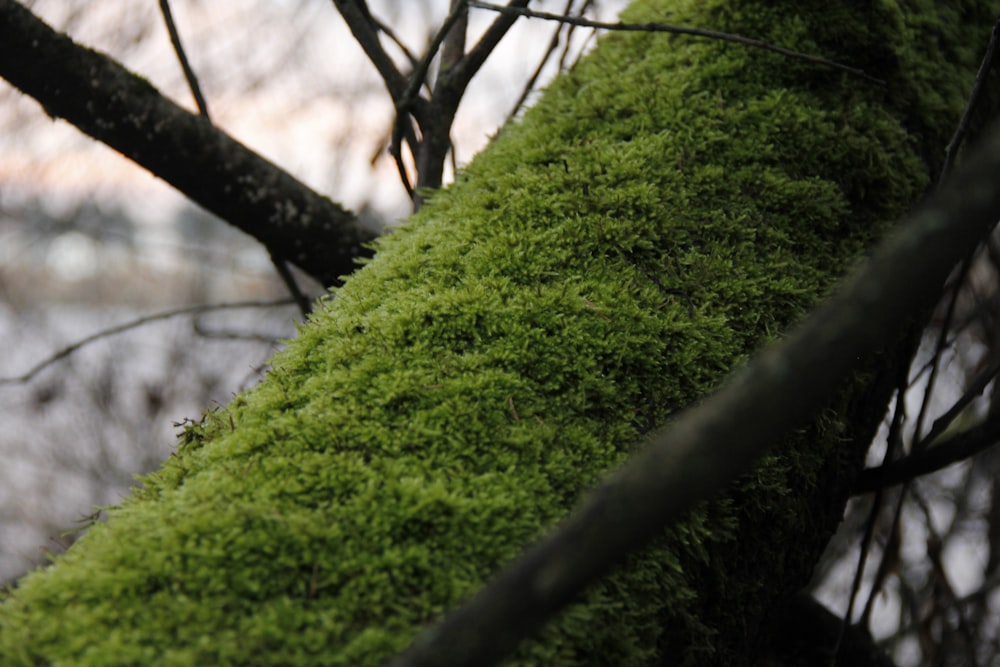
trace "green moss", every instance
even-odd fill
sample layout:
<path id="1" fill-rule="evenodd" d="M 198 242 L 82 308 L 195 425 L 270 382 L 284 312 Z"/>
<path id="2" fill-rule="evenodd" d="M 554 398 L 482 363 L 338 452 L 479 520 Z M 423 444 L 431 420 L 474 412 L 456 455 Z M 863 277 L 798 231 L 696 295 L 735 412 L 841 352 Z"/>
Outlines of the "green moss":
<path id="1" fill-rule="evenodd" d="M 855 64 L 890 82 L 887 89 L 838 71 L 731 44 L 662 35 L 615 34 L 551 90 L 407 226 L 378 243 L 378 256 L 348 281 L 278 357 L 265 383 L 187 431 L 176 455 L 55 564 L 26 578 L 0 608 L 0 651 L 4 664 L 134 664 L 375 665 L 397 650 L 567 512 L 583 490 L 624 457 L 644 433 L 714 389 L 732 367 L 814 305 L 852 263 L 926 188 L 975 71 L 975 26 L 986 40 L 995 8 L 986 3 L 795 2 L 649 2 L 629 10 L 631 20 L 664 20 L 742 33 Z M 704 505 L 621 571 L 600 583 L 518 654 L 516 665 L 739 663 L 752 660 L 760 618 L 780 594 L 801 585 L 841 506 L 830 485 L 860 454 L 846 445 L 862 430 L 844 411 L 849 395 L 813 427 L 803 430 L 720 500 Z M 932 32 L 943 48 L 926 48 Z"/>

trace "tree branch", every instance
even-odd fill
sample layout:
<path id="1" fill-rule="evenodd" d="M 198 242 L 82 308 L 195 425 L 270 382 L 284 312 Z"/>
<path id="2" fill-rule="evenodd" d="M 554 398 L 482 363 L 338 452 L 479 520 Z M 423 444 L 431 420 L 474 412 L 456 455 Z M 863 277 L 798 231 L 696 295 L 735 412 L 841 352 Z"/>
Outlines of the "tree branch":
<path id="1" fill-rule="evenodd" d="M 171 43 L 177 56 L 199 112 L 205 119 L 210 119 L 207 102 L 202 92 L 196 75 L 188 59 L 182 44 L 179 32 L 176 27 L 168 0 L 159 0 L 159 4 L 164 21 L 167 28 Z"/>
<path id="2" fill-rule="evenodd" d="M 530 0 L 511 0 L 507 6 L 495 6 L 501 13 L 481 37 L 477 43 L 453 70 L 450 84 L 452 88 L 461 94 L 500 41 L 523 11 L 530 11 L 525 9 Z M 478 6 L 482 3 L 468 2 L 468 6 Z"/>
<path id="3" fill-rule="evenodd" d="M 170 184 L 206 209 L 254 237 L 328 286 L 338 284 L 340 277 L 355 270 L 355 258 L 372 254 L 362 246 L 375 236 L 358 224 L 354 216 L 195 114 L 190 113 L 163 96 L 157 89 L 107 56 L 77 44 L 64 34 L 58 33 L 14 0 L 0 0 L 0 75 L 24 93 L 36 99 L 50 116 L 67 120 L 83 132 L 117 150 Z"/>
<path id="4" fill-rule="evenodd" d="M 210 311 L 255 308 L 268 308 L 295 304 L 294 299 L 283 299 L 272 301 L 253 301 L 211 304 L 200 304 L 182 307 L 142 316 L 100 331 L 77 341 L 65 347 L 39 362 L 23 374 L 9 377 L 0 377 L 0 385 L 18 384 L 27 383 L 44 370 L 59 361 L 68 357 L 89 344 L 151 323 L 183 315 L 198 314 Z"/>
<path id="5" fill-rule="evenodd" d="M 182 44 L 179 32 L 176 26 L 168 0 L 159 0 L 160 9 L 166 25 L 173 48 L 197 106 L 200 115 L 211 123 L 211 118 L 206 100 L 203 94 L 195 72 L 191 66 Z M 287 262 L 272 249 L 268 249 L 269 256 L 279 276 L 286 286 L 298 305 L 303 318 L 307 317 L 311 310 L 311 301 L 303 293 L 292 274 Z"/>
<path id="6" fill-rule="evenodd" d="M 404 98 L 408 83 L 406 77 L 400 72 L 382 46 L 378 38 L 377 24 L 372 17 L 364 0 L 334 0 L 334 4 L 357 41 L 378 72 L 396 105 Z"/>
<path id="7" fill-rule="evenodd" d="M 849 377 L 860 360 L 894 340 L 912 316 L 926 307 L 956 263 L 989 232 L 1000 216 L 1000 189 L 994 187 L 1000 171 L 1000 131 L 994 129 L 956 172 L 956 176 L 912 216 L 899 233 L 881 245 L 872 258 L 843 284 L 840 290 L 779 344 L 766 349 L 714 396 L 653 435 L 647 446 L 591 493 L 578 510 L 557 531 L 528 550 L 468 602 L 425 633 L 390 664 L 394 667 L 424 667 L 467 664 L 492 665 L 507 655 L 521 639 L 538 630 L 548 618 L 579 595 L 585 587 L 641 547 L 700 500 L 714 495 L 791 429 L 803 423 L 825 404 L 835 387 Z"/>
<path id="8" fill-rule="evenodd" d="M 425 80 L 432 61 L 445 40 L 449 39 L 447 58 L 442 53 L 442 66 L 432 93 L 429 112 L 420 127 L 423 135 L 417 154 L 417 191 L 411 194 L 417 210 L 422 202 L 419 188 L 437 188 L 441 186 L 444 158 L 450 146 L 450 131 L 462 92 L 455 94 L 447 88 L 451 71 L 461 66 L 464 57 L 460 51 L 463 46 L 467 20 L 467 8 L 465 0 L 457 0 L 452 3 L 450 12 L 435 35 L 419 65 L 414 71 L 404 96 L 397 106 L 397 117 L 392 142 L 397 145 L 405 127 L 403 123 L 420 99 L 418 93 Z M 415 116 L 419 124 L 421 117 Z"/>
<path id="9" fill-rule="evenodd" d="M 789 57 L 838 69 L 880 85 L 886 85 L 885 81 L 869 75 L 862 70 L 818 56 L 804 53 L 778 46 L 756 39 L 740 35 L 711 30 L 657 23 L 629 24 L 620 22 L 612 23 L 595 21 L 581 17 L 575 17 L 531 10 L 524 8 L 527 2 L 519 3 L 521 7 L 515 7 L 513 1 L 508 7 L 475 0 L 469 0 L 469 6 L 515 16 L 562 22 L 572 25 L 612 31 L 653 32 L 663 32 L 707 38 L 741 44 L 774 52 Z"/>
<path id="10" fill-rule="evenodd" d="M 553 32 L 548 47 L 531 75 L 523 87 L 520 95 L 507 116 L 507 123 L 513 119 L 524 105 L 528 97 L 533 90 L 545 67 L 559 45 L 564 25 L 560 23 Z M 569 25 L 567 29 L 566 38 L 566 48 L 570 45 L 573 31 L 576 26 Z M 564 10 L 562 15 L 569 15 L 572 10 L 574 0 L 567 0 Z M 588 0 L 581 9 L 581 13 L 590 4 Z"/>
<path id="11" fill-rule="evenodd" d="M 933 445 L 921 451 L 883 465 L 862 471 L 854 484 L 853 493 L 859 495 L 910 481 L 918 477 L 932 473 L 969 458 L 997 444 L 1000 440 L 1000 418 L 992 418 L 939 444 Z"/>

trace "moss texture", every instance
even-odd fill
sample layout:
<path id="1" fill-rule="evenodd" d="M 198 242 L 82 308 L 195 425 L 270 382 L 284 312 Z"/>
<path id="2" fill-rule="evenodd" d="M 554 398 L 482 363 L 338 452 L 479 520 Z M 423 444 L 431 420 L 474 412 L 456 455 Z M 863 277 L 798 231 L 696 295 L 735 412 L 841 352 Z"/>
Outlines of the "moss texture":
<path id="1" fill-rule="evenodd" d="M 56 563 L 25 578 L 0 607 L 0 662 L 6 665 L 378 665 L 568 511 L 581 492 L 625 456 L 642 434 L 715 388 L 728 371 L 816 303 L 868 245 L 924 191 L 961 109 L 998 6 L 984 2 L 649 2 L 633 5 L 625 19 L 673 22 L 738 32 L 849 63 L 890 82 L 886 88 L 828 68 L 717 41 L 646 34 L 612 34 L 571 73 L 560 78 L 521 122 L 514 123 L 411 223 L 379 243 L 377 256 L 330 299 L 275 362 L 265 382 L 185 434 L 175 456 Z M 861 427 L 834 407 L 732 488 L 730 496 L 705 505 L 561 616 L 514 658 L 518 665 L 740 664 L 754 660 L 761 620 L 780 595 L 802 584 L 841 507 L 834 480 L 855 465 L 859 450 L 846 447 Z"/>

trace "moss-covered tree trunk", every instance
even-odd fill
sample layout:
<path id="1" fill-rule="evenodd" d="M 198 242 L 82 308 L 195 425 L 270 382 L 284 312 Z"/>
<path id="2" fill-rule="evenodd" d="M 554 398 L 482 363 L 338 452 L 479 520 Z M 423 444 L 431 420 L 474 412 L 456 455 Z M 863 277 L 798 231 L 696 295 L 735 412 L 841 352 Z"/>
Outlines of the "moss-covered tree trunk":
<path id="1" fill-rule="evenodd" d="M 744 46 L 661 34 L 617 34 L 604 38 L 594 54 L 556 82 L 524 120 L 504 129 L 497 141 L 408 225 L 380 243 L 376 258 L 347 282 L 278 358 L 265 382 L 187 432 L 177 454 L 53 566 L 26 577 L 0 608 L 0 662 L 6 665 L 145 664 L 378 665 L 568 511 L 582 491 L 623 458 L 644 433 L 713 390 L 732 368 L 817 302 L 859 254 L 926 190 L 960 112 L 997 7 L 991 2 L 734 2 L 649 0 L 630 8 L 626 20 L 669 22 L 736 32 L 859 67 L 886 86 L 831 68 Z M 761 658 L 781 599 L 802 586 L 842 511 L 846 490 L 880 407 L 870 375 L 719 499 L 705 504 L 518 650 L 516 665 L 750 664 Z"/>

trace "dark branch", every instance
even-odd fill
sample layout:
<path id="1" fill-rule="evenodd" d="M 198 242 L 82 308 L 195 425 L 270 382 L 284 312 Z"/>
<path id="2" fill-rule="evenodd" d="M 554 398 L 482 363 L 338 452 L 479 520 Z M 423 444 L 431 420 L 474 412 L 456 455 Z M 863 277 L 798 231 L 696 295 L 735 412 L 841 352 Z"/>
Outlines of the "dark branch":
<path id="1" fill-rule="evenodd" d="M 185 51 L 170 8 L 169 0 L 160 0 L 159 4 L 169 35 L 172 45 L 201 116 L 211 123 L 211 118 L 206 100 L 203 94 L 197 77 L 188 59 Z M 268 249 L 269 256 L 278 274 L 299 306 L 301 314 L 306 318 L 311 310 L 311 301 L 305 297 L 295 279 L 286 261 L 282 258 L 272 249 Z"/>
<path id="2" fill-rule="evenodd" d="M 919 452 L 880 466 L 864 470 L 859 476 L 853 488 L 855 494 L 867 493 L 908 482 L 921 476 L 932 473 L 969 458 L 997 444 L 1000 440 L 1000 418 L 992 418 L 939 444 L 935 444 Z"/>
<path id="3" fill-rule="evenodd" d="M 201 304 L 173 309 L 140 317 L 98 332 L 74 342 L 36 364 L 26 372 L 18 376 L 0 378 L 0 385 L 27 383 L 48 367 L 68 357 L 84 347 L 92 343 L 151 323 L 184 315 L 197 314 L 213 311 L 254 308 L 269 308 L 295 304 L 291 298 L 274 301 L 255 301 L 213 304 Z"/>
<path id="4" fill-rule="evenodd" d="M 450 146 L 450 131 L 462 93 L 449 90 L 450 72 L 460 67 L 464 60 L 463 55 L 456 50 L 464 43 L 467 13 L 465 0 L 458 0 L 452 4 L 451 11 L 435 35 L 419 65 L 412 75 L 404 96 L 397 105 L 397 115 L 392 144 L 397 145 L 404 129 L 407 116 L 413 113 L 413 107 L 422 100 L 418 97 L 419 89 L 424 83 L 433 58 L 448 39 L 450 67 L 444 68 L 444 61 L 432 94 L 429 111 L 421 123 L 421 115 L 414 116 L 420 125 L 423 137 L 416 152 L 417 170 L 417 189 L 410 194 L 417 210 L 421 203 L 420 188 L 440 188 L 442 177 L 444 158 Z"/>
<path id="5" fill-rule="evenodd" d="M 507 122 L 511 121 L 517 114 L 523 106 L 531 92 L 535 89 L 536 84 L 548 62 L 558 47 L 563 29 L 563 24 L 559 24 L 553 32 L 546 50 L 532 74 L 523 87 L 522 91 L 507 117 Z M 570 25 L 567 29 L 566 40 L 568 48 L 575 26 Z M 569 16 L 574 0 L 567 0 L 563 14 Z"/>
<path id="6" fill-rule="evenodd" d="M 378 37 L 378 24 L 374 21 L 364 0 L 334 0 L 334 4 L 359 44 L 375 67 L 386 86 L 394 103 L 398 104 L 404 97 L 407 86 L 407 78 L 401 73 L 383 48 Z"/>
<path id="7" fill-rule="evenodd" d="M 375 235 L 359 226 L 354 216 L 195 114 L 190 113 L 163 96 L 157 89 L 107 56 L 74 43 L 69 37 L 53 30 L 14 0 L 0 0 L 0 75 L 24 93 L 36 99 L 51 117 L 65 119 L 82 131 L 118 151 L 166 181 L 206 209 L 254 237 L 326 285 L 338 284 L 341 277 L 354 271 L 356 258 L 371 253 L 362 246 Z"/>
<path id="8" fill-rule="evenodd" d="M 418 64 L 411 76 L 403 95 L 396 102 L 397 115 L 396 130 L 397 136 L 394 141 L 401 137 L 400 127 L 403 120 L 413 112 L 415 105 L 419 99 L 419 91 L 424 84 L 432 62 L 445 39 L 451 34 L 453 28 L 464 30 L 464 17 L 467 11 L 464 2 L 457 2 L 444 22 L 435 35 L 425 54 Z M 429 122 L 437 124 L 442 120 L 438 118 L 429 118 Z M 421 129 L 425 132 L 429 129 L 422 125 Z M 419 116 L 416 121 L 421 122 Z"/>
<path id="9" fill-rule="evenodd" d="M 778 46 L 756 39 L 740 35 L 711 30 L 657 23 L 630 24 L 601 22 L 583 18 L 529 10 L 521 7 L 505 6 L 474 0 L 468 0 L 469 7 L 489 10 L 506 14 L 553 21 L 558 21 L 574 25 L 612 31 L 651 32 L 662 32 L 687 35 L 736 43 L 777 53 L 788 57 L 838 69 L 880 85 L 886 85 L 885 81 L 867 74 L 863 70 L 818 56 L 804 53 Z"/>
<path id="10" fill-rule="evenodd" d="M 444 39 L 441 48 L 440 72 L 447 72 L 465 56 L 466 35 L 468 26 L 468 10 L 465 0 L 452 0 L 449 17 L 442 26 L 440 32 L 444 34 Z M 455 21 L 452 25 L 448 25 L 451 14 L 457 14 Z M 434 52 L 436 48 L 428 49 L 428 55 Z"/>
<path id="11" fill-rule="evenodd" d="M 507 6 L 498 6 L 494 5 L 501 14 L 489 27 L 466 56 L 452 71 L 449 84 L 451 88 L 461 94 L 500 41 L 523 11 L 530 11 L 525 9 L 530 0 L 512 0 Z M 468 6 L 478 6 L 483 3 L 468 2 Z"/>
<path id="12" fill-rule="evenodd" d="M 286 287 L 304 319 L 308 317 L 312 310 L 312 300 L 303 291 L 292 272 L 288 262 L 277 254 L 272 250 L 268 248 L 269 257 L 278 275 Z"/>
<path id="13" fill-rule="evenodd" d="M 395 162 L 402 183 L 410 199 L 414 199 L 414 186 L 410 183 L 402 153 L 402 139 L 405 138 L 413 155 L 417 157 L 420 148 L 411 117 L 421 126 L 427 117 L 427 101 L 418 95 L 424 76 L 420 76 L 415 87 L 412 82 L 419 77 L 412 76 L 408 78 L 400 72 L 382 46 L 378 36 L 382 24 L 373 18 L 365 0 L 334 0 L 335 5 L 357 41 L 378 72 L 386 86 L 396 110 L 396 119 L 391 136 L 389 151 Z M 404 48 L 404 54 L 412 61 L 412 55 Z M 417 71 L 422 66 L 418 62 Z M 429 67 L 429 59 L 425 66 Z"/>
<path id="14" fill-rule="evenodd" d="M 207 119 L 210 119 L 207 102 L 202 92 L 197 78 L 184 50 L 172 13 L 168 0 L 160 0 L 159 5 L 167 28 L 171 43 L 177 56 L 187 82 L 200 114 Z"/>
<path id="15" fill-rule="evenodd" d="M 928 433 L 921 437 L 920 441 L 914 444 L 914 452 L 918 452 L 932 445 L 951 425 L 958 416 L 979 396 L 1000 372 L 1000 359 L 997 359 L 977 374 L 976 378 L 959 399 L 942 415 L 936 419 Z"/>
<path id="16" fill-rule="evenodd" d="M 416 67 L 418 63 L 418 58 L 406 45 L 396 33 L 391 26 L 382 21 L 376 16 L 370 14 L 371 20 L 379 31 L 387 36 L 389 39 L 401 52 L 412 68 Z"/>
<path id="17" fill-rule="evenodd" d="M 598 487 L 558 530 L 531 548 L 496 576 L 481 592 L 426 633 L 392 663 L 393 667 L 425 667 L 462 664 L 491 665 L 506 657 L 521 639 L 538 630 L 551 616 L 574 599 L 587 586 L 680 517 L 698 501 L 715 494 L 788 431 L 801 424 L 825 404 L 835 387 L 848 378 L 862 359 L 896 339 L 909 320 L 928 306 L 928 296 L 936 294 L 955 264 L 988 233 L 1000 216 L 1000 189 L 994 187 L 1000 170 L 1000 131 L 992 131 L 956 172 L 956 176 L 901 226 L 901 234 L 882 244 L 869 262 L 846 281 L 839 291 L 779 344 L 767 349 L 715 395 L 656 434 L 630 462 Z"/>
<path id="18" fill-rule="evenodd" d="M 958 150 L 962 145 L 968 133 L 973 112 L 982 100 L 985 83 L 990 72 L 994 69 L 996 61 L 996 47 L 1000 31 L 1000 20 L 994 26 L 978 71 L 974 85 L 965 109 L 954 134 L 946 148 L 944 162 L 939 180 L 943 181 L 948 175 L 956 159 Z"/>

